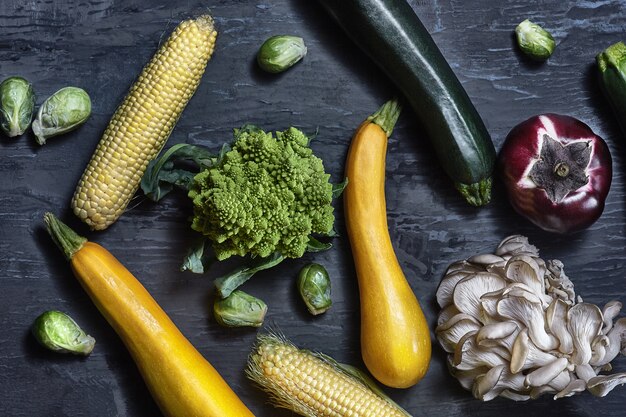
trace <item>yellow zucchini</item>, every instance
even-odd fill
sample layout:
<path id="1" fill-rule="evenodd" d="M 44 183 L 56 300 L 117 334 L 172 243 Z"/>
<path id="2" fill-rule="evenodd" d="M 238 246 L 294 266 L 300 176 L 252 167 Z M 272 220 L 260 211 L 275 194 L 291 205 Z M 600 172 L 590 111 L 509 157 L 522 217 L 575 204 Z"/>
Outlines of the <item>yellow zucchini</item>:
<path id="1" fill-rule="evenodd" d="M 50 213 L 46 213 L 45 220 L 50 234 L 69 260 L 74 274 L 99 310 L 122 339 L 137 365 L 151 393 L 165 416 L 170 417 L 254 417 L 214 368 L 193 346 L 184 336 L 139 281 L 106 249 L 79 236 Z"/>
<path id="2" fill-rule="evenodd" d="M 418 382 L 426 374 L 431 356 L 431 345 L 428 325 L 418 302 L 402 271 L 394 251 L 388 230 L 384 189 L 385 181 L 385 163 L 387 142 L 400 111 L 399 105 L 393 100 L 384 105 L 358 128 L 352 140 L 347 158 L 346 175 L 349 182 L 343 194 L 347 229 L 359 283 L 361 314 L 361 349 L 363 359 L 368 369 L 377 380 L 390 387 L 406 388 Z"/>

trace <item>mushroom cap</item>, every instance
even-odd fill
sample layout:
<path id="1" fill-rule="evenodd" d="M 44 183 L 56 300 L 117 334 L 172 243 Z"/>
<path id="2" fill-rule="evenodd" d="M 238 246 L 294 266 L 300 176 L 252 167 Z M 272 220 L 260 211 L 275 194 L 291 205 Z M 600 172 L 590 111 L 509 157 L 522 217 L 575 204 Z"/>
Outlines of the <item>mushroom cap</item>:
<path id="1" fill-rule="evenodd" d="M 476 331 L 468 333 L 461 338 L 455 349 L 452 365 L 459 370 L 467 370 L 478 367 L 485 366 L 490 368 L 507 363 L 510 358 L 509 354 L 505 349 L 489 347 L 490 348 L 482 348 L 476 341 Z"/>
<path id="2" fill-rule="evenodd" d="M 599 358 L 593 365 L 598 366 L 604 366 L 613 360 L 620 352 L 626 342 L 626 318 L 619 318 L 611 328 L 606 337 L 608 341 L 603 357 Z M 623 350 L 621 354 L 626 354 Z"/>
<path id="3" fill-rule="evenodd" d="M 476 318 L 480 318 L 480 302 L 481 298 L 484 294 L 502 289 L 506 287 L 506 281 L 501 277 L 495 274 L 486 272 L 479 272 L 462 279 L 454 286 L 453 299 L 454 305 L 462 312 L 470 315 Z"/>
<path id="4" fill-rule="evenodd" d="M 550 363 L 536 369 L 526 375 L 525 382 L 525 386 L 530 387 L 539 387 L 547 385 L 561 374 L 567 367 L 569 362 L 567 358 L 558 358 Z"/>
<path id="5" fill-rule="evenodd" d="M 441 310 L 439 314 L 437 322 L 437 326 L 441 325 L 442 324 L 451 319 L 454 315 L 459 314 L 460 314 L 460 311 L 452 304 L 451 304 Z"/>
<path id="6" fill-rule="evenodd" d="M 597 306 L 587 303 L 578 303 L 570 308 L 568 312 L 568 328 L 573 337 L 574 352 L 572 356 L 572 362 L 577 365 L 589 363 L 592 357 L 592 342 L 600 333 L 603 321 L 601 311 Z"/>
<path id="7" fill-rule="evenodd" d="M 529 337 L 528 333 L 528 329 L 524 328 L 518 334 L 512 347 L 511 352 L 510 370 L 513 374 L 524 370 L 536 368 L 546 365 L 554 361 L 558 357 L 553 354 L 543 351 L 536 346 Z"/>
<path id="8" fill-rule="evenodd" d="M 600 397 L 604 397 L 617 386 L 626 384 L 626 373 L 612 374 L 614 375 L 599 376 L 592 378 L 587 382 L 587 390 L 594 395 Z"/>
<path id="9" fill-rule="evenodd" d="M 569 384 L 554 396 L 554 399 L 564 398 L 569 397 L 577 393 L 583 392 L 586 388 L 586 381 L 579 379 L 573 379 Z"/>
<path id="10" fill-rule="evenodd" d="M 461 338 L 468 333 L 478 331 L 481 327 L 480 322 L 471 316 L 461 313 L 454 316 L 446 322 L 438 326 L 435 331 L 438 340 L 444 349 L 449 353 L 453 353 Z"/>
<path id="11" fill-rule="evenodd" d="M 555 298 L 546 311 L 546 324 L 549 331 L 558 339 L 559 343 L 558 349 L 561 353 L 570 354 L 573 352 L 573 342 L 571 334 L 568 329 L 568 320 L 567 315 L 568 305 L 561 299 Z"/>
<path id="12" fill-rule="evenodd" d="M 534 295 L 540 297 L 544 301 L 548 303 L 551 301 L 551 298 L 545 294 L 545 282 L 538 263 L 531 257 L 526 255 L 518 255 L 510 258 L 505 267 L 504 272 L 509 281 L 518 283 L 525 284 Z"/>
<path id="13" fill-rule="evenodd" d="M 613 325 L 613 320 L 620 312 L 622 307 L 622 303 L 618 301 L 609 301 L 604 307 L 602 311 L 603 321 L 603 326 L 602 333 L 607 334 L 611 329 Z"/>
<path id="14" fill-rule="evenodd" d="M 545 326 L 544 313 L 540 301 L 527 296 L 528 292 L 520 291 L 519 295 L 514 295 L 510 293 L 508 297 L 504 298 L 497 302 L 497 311 L 501 316 L 518 321 L 528 328 L 530 338 L 538 347 L 546 351 L 554 350 L 559 344 L 558 340 L 553 336 L 545 332 Z"/>
<path id="15" fill-rule="evenodd" d="M 515 333 L 519 330 L 519 325 L 513 321 L 504 321 L 495 323 L 487 324 L 479 328 L 476 338 L 477 342 L 480 346 L 501 346 L 507 348 L 510 352 L 512 345 L 512 340 L 514 340 Z"/>
<path id="16" fill-rule="evenodd" d="M 456 284 L 461 280 L 467 277 L 472 274 L 471 272 L 459 271 L 454 271 L 446 275 L 441 281 L 436 293 L 437 302 L 442 309 L 453 303 L 452 297 Z"/>

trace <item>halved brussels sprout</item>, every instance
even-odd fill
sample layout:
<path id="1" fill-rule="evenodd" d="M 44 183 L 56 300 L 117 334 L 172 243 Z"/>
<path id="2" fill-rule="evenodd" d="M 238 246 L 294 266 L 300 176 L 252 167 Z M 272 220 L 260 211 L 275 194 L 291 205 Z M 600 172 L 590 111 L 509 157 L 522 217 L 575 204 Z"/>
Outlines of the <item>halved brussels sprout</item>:
<path id="1" fill-rule="evenodd" d="M 61 89 L 45 100 L 38 112 L 37 117 L 33 123 L 32 128 L 36 136 L 37 142 L 41 145 L 45 144 L 47 139 L 70 131 L 76 128 L 85 122 L 91 114 L 91 101 L 89 96 L 83 89 L 75 87 L 66 87 Z"/>
<path id="2" fill-rule="evenodd" d="M 25 79 L 21 77 L 9 77 L 0 84 L 0 126 L 5 133 L 10 137 L 20 136 L 27 130 L 31 123 L 33 115 L 35 102 L 35 95 L 31 84 Z"/>
<path id="3" fill-rule="evenodd" d="M 87 356 L 91 353 L 95 345 L 95 339 L 85 333 L 71 317 L 62 312 L 53 310 L 44 312 L 35 321 L 32 328 L 32 332 L 34 336 L 41 345 L 53 351 Z"/>

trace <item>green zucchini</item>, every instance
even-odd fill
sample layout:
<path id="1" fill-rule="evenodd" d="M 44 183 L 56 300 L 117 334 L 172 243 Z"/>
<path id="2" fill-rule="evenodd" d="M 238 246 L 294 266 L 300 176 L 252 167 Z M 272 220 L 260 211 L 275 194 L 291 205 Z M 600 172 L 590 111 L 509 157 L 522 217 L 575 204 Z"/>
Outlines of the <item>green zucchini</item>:
<path id="1" fill-rule="evenodd" d="M 404 0 L 318 0 L 322 5 L 336 20 L 352 40 L 372 58 L 395 83 L 407 98 L 427 132 L 428 136 L 445 171 L 468 202 L 476 206 L 482 206 L 490 202 L 492 178 L 496 155 L 494 146 L 483 122 L 464 89 L 431 37 L 409 4 Z"/>

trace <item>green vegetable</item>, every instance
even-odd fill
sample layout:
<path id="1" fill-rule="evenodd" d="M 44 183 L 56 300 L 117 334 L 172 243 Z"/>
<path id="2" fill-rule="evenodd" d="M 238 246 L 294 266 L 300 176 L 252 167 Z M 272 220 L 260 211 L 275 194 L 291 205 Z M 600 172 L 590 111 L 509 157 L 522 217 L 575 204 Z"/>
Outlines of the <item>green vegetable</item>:
<path id="1" fill-rule="evenodd" d="M 66 87 L 61 89 L 45 100 L 38 112 L 37 117 L 32 125 L 33 132 L 35 133 L 37 142 L 41 145 L 45 144 L 48 138 L 69 132 L 81 125 L 87 120 L 91 113 L 91 103 L 89 95 L 82 88 L 72 87 Z"/>
<path id="2" fill-rule="evenodd" d="M 318 0 L 337 21 L 352 40 L 366 52 L 390 77 L 404 94 L 418 116 L 444 169 L 459 191 L 470 204 L 480 206 L 489 203 L 491 196 L 492 173 L 497 153 L 481 118 L 461 84 L 412 8 L 405 0 Z"/>
<path id="3" fill-rule="evenodd" d="M 526 19 L 517 26 L 515 30 L 518 44 L 523 53 L 532 58 L 538 60 L 545 60 L 551 56 L 555 48 L 555 41 L 551 34 L 538 25 Z"/>
<path id="4" fill-rule="evenodd" d="M 321 265 L 314 262 L 303 267 L 299 273 L 297 283 L 299 292 L 307 307 L 310 313 L 314 315 L 318 315 L 327 311 L 332 306 L 331 293 L 331 282 L 327 270 Z"/>
<path id="5" fill-rule="evenodd" d="M 273 267 L 287 258 L 298 258 L 305 252 L 317 252 L 330 249 L 333 245 L 318 240 L 314 235 L 332 237 L 338 235 L 333 228 L 334 218 L 332 200 L 340 196 L 347 183 L 347 179 L 338 184 L 331 184 L 320 159 L 315 156 L 309 146 L 309 138 L 295 127 L 275 134 L 267 133 L 254 126 L 248 125 L 236 130 L 233 144 L 225 144 L 218 155 L 212 155 L 204 148 L 185 144 L 175 145 L 149 164 L 141 183 L 142 191 L 156 202 L 176 187 L 186 190 L 194 205 L 193 227 L 211 241 L 216 260 L 223 260 L 235 255 L 249 257 L 248 265 L 243 266 L 215 280 L 218 296 L 225 298 L 257 272 Z M 199 273 L 204 272 L 212 260 L 206 249 L 204 241 L 198 241 L 189 251 L 183 262 L 181 269 Z"/>
<path id="6" fill-rule="evenodd" d="M 149 162 L 145 173 L 141 180 L 141 187 L 147 197 L 154 201 L 158 201 L 174 189 L 175 185 L 180 188 L 188 189 L 198 171 L 190 171 L 186 169 L 177 168 L 175 164 L 179 161 L 189 161 L 194 163 L 200 167 L 205 167 L 212 166 L 216 161 L 216 159 L 209 150 L 199 146 L 184 144 L 177 144 L 168 149 L 161 157 L 156 158 Z"/>
<path id="7" fill-rule="evenodd" d="M 33 114 L 35 102 L 35 96 L 32 86 L 28 81 L 21 77 L 9 77 L 0 84 L 0 126 L 5 133 L 10 137 L 20 136 L 27 130 L 30 125 Z"/>
<path id="8" fill-rule="evenodd" d="M 203 237 L 195 241 L 189 249 L 180 268 L 181 271 L 189 271 L 195 273 L 204 273 L 207 267 L 211 265 L 215 259 L 214 258 L 208 249 L 207 244 L 207 239 Z"/>
<path id="9" fill-rule="evenodd" d="M 244 292 L 237 290 L 224 299 L 217 299 L 214 304 L 214 315 L 218 323 L 223 326 L 230 327 L 260 327 L 263 323 L 267 310 L 267 306 L 263 301 Z"/>
<path id="10" fill-rule="evenodd" d="M 333 187 L 329 181 L 330 175 L 325 172 L 322 160 L 315 156 L 309 146 L 309 139 L 300 131 L 293 127 L 274 136 L 255 127 L 248 127 L 236 130 L 232 149 L 224 154 L 222 163 L 205 170 L 196 175 L 189 191 L 189 197 L 193 200 L 194 210 L 192 228 L 212 239 L 214 252 L 219 261 L 234 255 L 266 258 L 276 252 L 288 258 L 300 258 L 306 250 L 311 234 L 327 235 L 332 232 L 334 220 L 332 203 Z"/>
<path id="11" fill-rule="evenodd" d="M 32 332 L 34 336 L 41 345 L 53 351 L 88 356 L 92 351 L 95 344 L 95 339 L 85 333 L 73 319 L 66 314 L 59 311 L 47 311 L 40 315 L 35 321 L 32 327 Z"/>
<path id="12" fill-rule="evenodd" d="M 264 258 L 253 258 L 250 264 L 238 268 L 219 278 L 214 281 L 217 292 L 222 298 L 227 297 L 237 288 L 246 282 L 255 274 L 260 271 L 272 268 L 286 259 L 281 253 L 276 252 L 269 256 Z M 332 243 L 322 242 L 310 236 L 306 251 L 312 253 L 324 251 L 332 248 Z"/>
<path id="13" fill-rule="evenodd" d="M 303 39 L 299 37 L 286 35 L 272 36 L 264 42 L 260 48 L 257 55 L 257 61 L 260 67 L 264 70 L 271 73 L 279 73 L 291 67 L 303 58 L 307 52 Z"/>
<path id="14" fill-rule="evenodd" d="M 622 42 L 618 42 L 608 48 L 597 56 L 597 61 L 600 72 L 600 77 L 602 88 L 612 107 L 625 136 L 626 134 L 626 45 Z"/>

